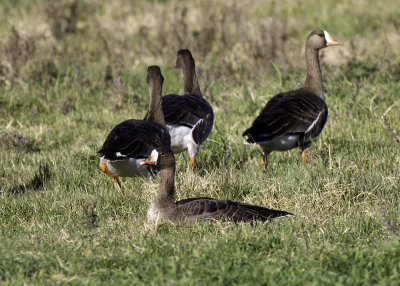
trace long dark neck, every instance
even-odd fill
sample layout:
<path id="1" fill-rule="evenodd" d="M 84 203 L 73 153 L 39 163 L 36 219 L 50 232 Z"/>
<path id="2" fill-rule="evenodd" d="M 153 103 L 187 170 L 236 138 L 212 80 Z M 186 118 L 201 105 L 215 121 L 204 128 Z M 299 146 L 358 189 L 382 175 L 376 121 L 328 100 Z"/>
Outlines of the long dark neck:
<path id="1" fill-rule="evenodd" d="M 162 109 L 162 87 L 159 85 L 151 85 L 150 88 L 150 101 L 147 119 L 165 126 L 165 120 L 164 115 Z"/>
<path id="2" fill-rule="evenodd" d="M 202 96 L 196 74 L 194 65 L 193 67 L 188 70 L 182 70 L 181 73 L 184 83 L 184 92 L 185 94 L 190 93 L 196 94 L 200 96 Z"/>
<path id="3" fill-rule="evenodd" d="M 162 208 L 173 206 L 175 205 L 175 166 L 170 167 L 166 168 L 160 170 L 160 185 L 158 193 L 154 201 L 157 205 L 159 207 L 164 207 Z"/>
<path id="4" fill-rule="evenodd" d="M 318 50 L 313 49 L 308 47 L 306 47 L 306 51 L 305 56 L 306 54 L 307 71 L 307 75 L 303 88 L 317 95 L 323 99 L 324 99 L 323 88 L 322 78 L 319 60 Z"/>

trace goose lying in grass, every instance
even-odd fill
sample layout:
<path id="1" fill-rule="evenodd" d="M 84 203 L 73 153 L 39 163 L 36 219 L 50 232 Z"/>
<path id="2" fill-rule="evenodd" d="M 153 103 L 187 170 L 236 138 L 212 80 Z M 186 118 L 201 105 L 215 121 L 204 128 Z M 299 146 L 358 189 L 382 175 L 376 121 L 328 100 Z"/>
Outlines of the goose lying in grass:
<path id="1" fill-rule="evenodd" d="M 130 119 L 120 123 L 113 128 L 106 139 L 102 148 L 97 152 L 101 155 L 99 165 L 100 169 L 109 176 L 114 183 L 117 189 L 121 191 L 121 186 L 117 177 L 132 177 L 140 175 L 150 177 L 152 173 L 150 167 L 139 164 L 150 155 L 153 149 L 164 146 L 169 148 L 171 144 L 170 136 L 166 128 L 161 105 L 162 101 L 162 90 L 163 78 L 159 66 L 149 66 L 147 72 L 147 82 L 149 86 L 150 94 L 150 101 L 147 119 L 143 120 Z"/>
<path id="2" fill-rule="evenodd" d="M 278 94 L 271 98 L 264 108 L 256 118 L 251 127 L 244 132 L 242 136 L 247 136 L 244 144 L 256 144 L 260 145 L 263 153 L 262 162 L 265 167 L 268 154 L 272 151 L 285 151 L 299 146 L 302 151 L 302 158 L 305 163 L 307 160 L 307 152 L 311 144 L 311 140 L 319 135 L 327 121 L 328 109 L 324 99 L 323 85 L 318 53 L 320 49 L 330 46 L 342 44 L 331 37 L 327 31 L 317 30 L 310 33 L 307 39 L 305 53 L 307 68 L 307 74 L 305 82 L 302 88 Z"/>
<path id="3" fill-rule="evenodd" d="M 227 200 L 223 200 L 204 197 L 202 198 L 190 198 L 175 202 L 175 160 L 174 155 L 168 148 L 162 147 L 153 150 L 149 158 L 140 163 L 144 165 L 152 165 L 160 170 L 160 183 L 159 190 L 155 199 L 152 203 L 147 214 L 148 221 L 159 220 L 165 220 L 175 222 L 184 220 L 211 219 L 221 219 L 236 222 L 252 222 L 257 220 L 264 221 L 291 216 L 290 212 L 268 209 L 263 207 Z"/>
<path id="4" fill-rule="evenodd" d="M 176 67 L 181 69 L 181 73 L 184 84 L 184 95 L 179 95 L 173 94 L 165 95 L 162 100 L 162 107 L 167 128 L 171 136 L 171 150 L 175 153 L 179 153 L 188 150 L 190 158 L 190 165 L 194 170 L 196 163 L 196 159 L 200 146 L 207 138 L 212 130 L 214 117 L 212 107 L 202 96 L 198 82 L 195 69 L 195 62 L 189 50 L 179 50 L 177 54 Z"/>

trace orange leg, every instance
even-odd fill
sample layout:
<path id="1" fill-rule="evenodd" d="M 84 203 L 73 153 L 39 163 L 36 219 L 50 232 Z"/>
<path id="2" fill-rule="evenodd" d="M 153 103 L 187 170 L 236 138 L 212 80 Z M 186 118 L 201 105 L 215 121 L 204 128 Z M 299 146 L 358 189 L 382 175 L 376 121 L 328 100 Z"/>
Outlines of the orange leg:
<path id="1" fill-rule="evenodd" d="M 261 161 L 263 170 L 264 168 L 265 170 L 268 164 L 268 159 L 269 151 L 268 153 L 262 152 L 262 159 Z"/>
<path id="2" fill-rule="evenodd" d="M 308 153 L 305 151 L 303 151 L 302 154 L 302 159 L 303 163 L 307 163 L 307 159 Z"/>
<path id="3" fill-rule="evenodd" d="M 261 161 L 264 169 L 266 167 L 267 163 L 267 157 L 264 153 L 262 156 L 262 160 Z"/>
<path id="4" fill-rule="evenodd" d="M 117 177 L 107 170 L 106 164 L 103 162 L 99 162 L 99 167 L 101 171 L 108 175 L 118 190 L 121 191 L 122 189 Z"/>
<path id="5" fill-rule="evenodd" d="M 192 169 L 193 171 L 196 165 L 196 161 L 195 156 L 191 156 L 190 159 L 190 165 Z"/>

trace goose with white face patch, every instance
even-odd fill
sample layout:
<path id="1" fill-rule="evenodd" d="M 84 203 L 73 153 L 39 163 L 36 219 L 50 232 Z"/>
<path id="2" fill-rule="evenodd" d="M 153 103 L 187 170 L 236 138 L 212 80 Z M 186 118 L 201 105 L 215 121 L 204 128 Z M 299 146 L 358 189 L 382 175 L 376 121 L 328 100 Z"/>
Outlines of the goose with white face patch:
<path id="1" fill-rule="evenodd" d="M 179 50 L 177 54 L 176 68 L 180 68 L 184 84 L 184 95 L 173 94 L 165 95 L 162 100 L 162 107 L 165 118 L 166 125 L 171 137 L 171 150 L 175 153 L 179 153 L 188 150 L 190 158 L 190 165 L 194 170 L 196 163 L 196 157 L 199 151 L 200 146 L 207 138 L 212 130 L 214 117 L 212 107 L 202 96 L 196 74 L 194 58 L 189 50 Z"/>
<path id="2" fill-rule="evenodd" d="M 325 103 L 322 78 L 318 53 L 320 49 L 330 46 L 342 44 L 337 41 L 327 32 L 323 30 L 315 30 L 308 35 L 306 43 L 305 53 L 307 68 L 307 75 L 303 86 L 299 89 L 277 94 L 269 100 L 265 107 L 254 121 L 251 127 L 244 132 L 242 136 L 247 136 L 244 144 L 259 144 L 262 150 L 262 162 L 265 167 L 268 154 L 273 151 L 284 151 L 297 147 L 301 147 L 303 163 L 307 161 L 307 152 L 311 144 L 311 140 L 319 135 L 327 121 L 328 109 Z"/>
<path id="3" fill-rule="evenodd" d="M 175 160 L 174 155 L 169 148 L 158 148 L 152 152 L 151 156 L 140 164 L 151 165 L 160 170 L 160 183 L 158 192 L 147 213 L 147 218 L 149 222 L 154 221 L 169 221 L 176 222 L 185 220 L 190 221 L 201 219 L 224 220 L 235 222 L 244 222 L 265 221 L 292 216 L 292 214 L 285 211 L 270 209 L 264 207 L 253 205 L 222 199 L 216 199 L 204 197 L 196 198 L 190 198 L 175 202 Z"/>
<path id="4" fill-rule="evenodd" d="M 102 148 L 97 152 L 101 155 L 99 165 L 100 169 L 109 176 L 119 191 L 121 187 L 117 177 L 126 177 L 143 176 L 151 178 L 152 172 L 151 167 L 140 164 L 151 154 L 153 149 L 160 147 L 170 147 L 171 142 L 169 133 L 165 126 L 165 121 L 161 106 L 162 102 L 162 90 L 163 78 L 159 66 L 149 66 L 147 72 L 147 81 L 150 91 L 150 101 L 147 120 L 140 120 L 132 119 L 121 122 L 112 129 L 105 141 Z"/>

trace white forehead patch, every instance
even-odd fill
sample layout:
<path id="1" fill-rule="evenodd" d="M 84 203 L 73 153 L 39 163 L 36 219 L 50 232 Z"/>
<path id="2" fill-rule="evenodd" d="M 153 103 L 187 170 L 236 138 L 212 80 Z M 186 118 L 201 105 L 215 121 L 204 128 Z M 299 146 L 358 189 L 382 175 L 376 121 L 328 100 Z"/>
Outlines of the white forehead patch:
<path id="1" fill-rule="evenodd" d="M 330 36 L 330 34 L 326 31 L 324 30 L 325 39 L 327 43 L 328 44 L 336 41 Z"/>
<path id="2" fill-rule="evenodd" d="M 156 163 L 157 164 L 159 154 L 158 151 L 157 152 L 155 148 L 151 153 L 151 157 L 153 161 L 154 160 Z"/>

